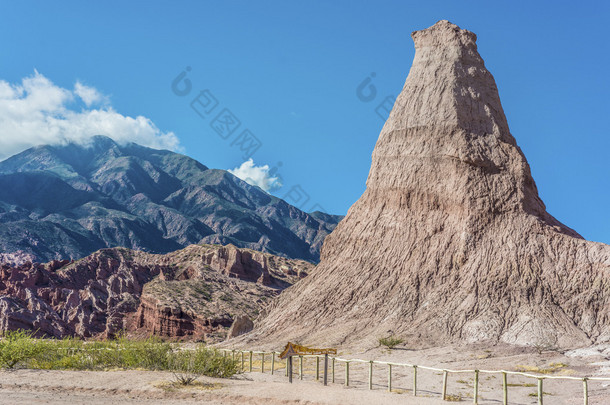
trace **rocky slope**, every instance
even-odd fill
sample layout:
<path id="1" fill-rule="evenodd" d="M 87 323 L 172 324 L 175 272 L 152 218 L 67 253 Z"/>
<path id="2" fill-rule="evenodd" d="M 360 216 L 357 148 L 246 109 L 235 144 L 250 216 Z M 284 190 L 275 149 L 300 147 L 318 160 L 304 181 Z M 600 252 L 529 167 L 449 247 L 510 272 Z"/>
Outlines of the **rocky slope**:
<path id="1" fill-rule="evenodd" d="M 315 262 L 319 261 L 319 251 L 324 238 L 332 231 L 341 217 L 319 213 L 307 214 L 286 202 L 242 181 L 226 171 L 210 169 L 189 157 L 168 151 L 155 150 L 134 144 L 119 145 L 107 137 L 97 136 L 88 145 L 42 146 L 29 149 L 0 163 L 0 263 L 23 263 L 27 260 L 45 261 L 81 258 L 99 249 L 118 246 L 158 253 L 167 253 L 195 243 L 233 244 L 237 246 Z"/>
<path id="2" fill-rule="evenodd" d="M 547 213 L 524 156 L 510 132 L 494 80 L 477 51 L 476 35 L 444 20 L 429 28 L 412 34 L 416 52 L 411 71 L 375 146 L 366 191 L 324 243 L 321 261 L 308 278 L 285 291 L 248 339 L 267 344 L 294 339 L 313 344 L 371 344 L 381 335 L 396 334 L 406 338 L 410 347 L 454 342 L 499 341 L 517 344 L 549 343 L 563 348 L 610 340 L 610 246 L 587 241 Z"/>
<path id="3" fill-rule="evenodd" d="M 222 339 L 236 317 L 255 318 L 268 301 L 285 288 L 306 275 L 312 265 L 306 261 L 288 259 L 260 252 L 228 246 L 208 245 L 194 245 L 162 256 L 120 248 L 102 250 L 76 262 L 54 261 L 44 264 L 27 263 L 16 267 L 0 265 L 0 330 L 19 329 L 35 330 L 40 335 L 52 336 L 111 337 L 124 330 L 133 335 L 155 335 L 173 338 L 203 339 L 209 341 Z"/>

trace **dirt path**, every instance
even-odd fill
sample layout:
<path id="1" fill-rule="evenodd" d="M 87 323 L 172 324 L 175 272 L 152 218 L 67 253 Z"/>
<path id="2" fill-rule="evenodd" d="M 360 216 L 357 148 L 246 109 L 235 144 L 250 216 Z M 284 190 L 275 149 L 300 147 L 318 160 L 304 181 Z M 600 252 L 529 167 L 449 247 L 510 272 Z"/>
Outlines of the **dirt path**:
<path id="1" fill-rule="evenodd" d="M 172 380 L 173 374 L 161 372 L 127 371 L 93 372 L 23 370 L 9 372 L 0 372 L 0 404 L 92 404 L 97 405 L 120 404 L 187 404 L 192 403 L 219 404 L 250 404 L 254 405 L 299 404 L 317 405 L 324 404 L 434 404 L 439 402 L 432 399 L 420 398 L 416 401 L 412 401 L 404 395 L 391 394 L 381 391 L 369 392 L 354 388 L 344 388 L 339 385 L 324 387 L 312 381 L 296 381 L 291 385 L 286 382 L 283 377 L 257 373 L 246 374 L 236 379 L 226 380 L 200 378 L 201 382 L 219 385 L 211 390 L 196 388 L 165 389 L 157 387 L 162 383 Z"/>
<path id="2" fill-rule="evenodd" d="M 325 387 L 315 379 L 315 360 L 309 359 L 304 365 L 303 381 L 296 372 L 293 385 L 287 382 L 281 362 L 276 361 L 276 374 L 270 375 L 268 359 L 265 374 L 256 371 L 261 363 L 254 361 L 254 372 L 242 374 L 232 379 L 199 378 L 208 388 L 168 388 L 167 384 L 174 379 L 173 373 L 142 371 L 110 371 L 106 372 L 22 370 L 0 372 L 0 404 L 78 404 L 97 405 L 120 404 L 243 404 L 261 405 L 318 404 L 363 405 L 392 404 L 447 404 L 440 400 L 443 373 L 422 370 L 418 371 L 418 397 L 412 397 L 412 368 L 393 367 L 393 392 L 387 392 L 387 366 L 375 365 L 373 376 L 373 390 L 368 390 L 368 364 L 354 363 L 350 366 L 350 387 L 344 387 L 345 369 L 343 364 L 336 364 L 335 383 Z M 524 366 L 543 369 L 552 363 L 563 365 L 551 375 L 608 375 L 610 347 L 568 354 L 550 353 L 540 355 L 497 348 L 478 350 L 472 348 L 447 347 L 416 351 L 395 351 L 389 353 L 378 350 L 359 354 L 344 353 L 342 357 L 385 360 L 412 363 L 452 369 L 513 369 Z M 582 383 L 577 381 L 544 380 L 545 404 L 582 404 Z M 509 404 L 537 404 L 535 380 L 509 375 Z M 500 375 L 480 375 L 480 405 L 502 404 L 502 384 Z M 448 393 L 452 399 L 472 404 L 473 376 L 468 374 L 452 374 L 448 380 Z M 610 404 L 610 382 L 596 382 L 590 381 L 590 405 Z"/>

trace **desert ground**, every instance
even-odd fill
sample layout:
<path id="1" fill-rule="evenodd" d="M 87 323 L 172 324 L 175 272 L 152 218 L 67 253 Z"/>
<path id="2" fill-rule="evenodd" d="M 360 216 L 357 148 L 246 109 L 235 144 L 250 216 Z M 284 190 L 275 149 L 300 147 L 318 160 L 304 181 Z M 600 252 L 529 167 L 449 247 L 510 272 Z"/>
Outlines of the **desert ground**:
<path id="1" fill-rule="evenodd" d="M 105 371 L 101 372 L 22 370 L 0 372 L 0 404 L 125 404 L 157 403 L 170 404 L 200 403 L 213 404 L 444 404 L 441 399 L 442 373 L 424 370 L 418 370 L 418 397 L 412 397 L 412 370 L 394 366 L 392 392 L 387 392 L 387 367 L 376 364 L 373 374 L 373 390 L 368 390 L 368 364 L 352 363 L 350 367 L 350 387 L 344 387 L 344 364 L 336 364 L 335 382 L 325 387 L 315 379 L 315 364 L 313 359 L 306 360 L 302 381 L 295 372 L 293 385 L 288 383 L 282 363 L 277 360 L 275 374 L 271 376 L 268 359 L 265 373 L 260 373 L 260 361 L 255 357 L 253 372 L 246 372 L 231 379 L 220 379 L 201 377 L 196 385 L 178 388 L 171 383 L 176 379 L 172 373 L 141 371 Z M 388 350 L 376 349 L 361 353 L 340 352 L 340 357 L 402 362 L 451 369 L 518 370 L 543 371 L 549 376 L 610 376 L 610 345 L 563 352 L 550 351 L 539 354 L 533 349 L 498 345 L 493 347 L 455 346 L 414 351 L 401 349 Z M 544 380 L 545 404 L 577 404 L 583 402 L 582 382 L 575 380 Z M 509 375 L 509 404 L 537 404 L 535 380 Z M 450 400 L 467 403 L 472 402 L 473 374 L 449 374 L 447 393 Z M 500 374 L 480 374 L 479 404 L 502 404 L 502 382 Z M 610 381 L 589 381 L 589 404 L 607 404 L 610 397 Z"/>

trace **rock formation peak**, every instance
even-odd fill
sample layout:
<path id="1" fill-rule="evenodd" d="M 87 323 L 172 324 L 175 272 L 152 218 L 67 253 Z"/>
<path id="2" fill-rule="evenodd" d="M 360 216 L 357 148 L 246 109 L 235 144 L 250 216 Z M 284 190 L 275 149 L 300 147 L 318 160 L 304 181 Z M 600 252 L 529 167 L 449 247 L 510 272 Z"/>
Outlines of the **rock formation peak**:
<path id="1" fill-rule="evenodd" d="M 475 217 L 493 212 L 522 211 L 531 213 L 575 236 L 574 232 L 560 224 L 546 213 L 545 207 L 539 196 L 526 159 L 510 132 L 503 110 L 495 81 L 477 50 L 476 35 L 444 20 L 429 28 L 412 34 L 416 47 L 416 53 L 408 78 L 382 131 L 373 153 L 373 163 L 366 186 L 372 190 L 386 188 L 391 181 L 394 186 L 407 186 L 437 197 L 442 204 L 464 207 L 464 215 Z M 403 176 L 393 175 L 398 170 L 409 175 Z M 438 170 L 442 165 L 446 170 Z"/>
<path id="2" fill-rule="evenodd" d="M 509 129 L 494 79 L 477 50 L 476 35 L 444 20 L 430 28 L 412 33 L 416 52 L 409 75 L 375 146 L 366 190 L 324 244 L 320 263 L 309 277 L 283 293 L 248 339 L 264 339 L 269 342 L 294 339 L 313 344 L 369 343 L 391 330 L 415 346 L 458 341 L 469 342 L 487 340 L 521 344 L 549 343 L 567 347 L 610 340 L 610 246 L 589 242 L 548 214 L 540 198 L 526 159 Z"/>
<path id="3" fill-rule="evenodd" d="M 464 30 L 447 20 L 441 20 L 432 26 L 426 29 L 412 32 L 412 36 L 416 49 L 419 49 L 423 47 L 449 47 L 453 46 L 468 47 L 476 47 L 476 43 L 477 35 L 467 30 Z"/>

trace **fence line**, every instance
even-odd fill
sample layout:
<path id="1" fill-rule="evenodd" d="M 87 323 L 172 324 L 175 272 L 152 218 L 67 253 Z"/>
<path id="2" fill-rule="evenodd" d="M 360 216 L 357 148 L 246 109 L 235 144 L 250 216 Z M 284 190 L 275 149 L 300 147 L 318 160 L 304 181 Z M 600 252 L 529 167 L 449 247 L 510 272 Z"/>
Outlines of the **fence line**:
<path id="1" fill-rule="evenodd" d="M 413 396 L 417 396 L 417 369 L 423 369 L 443 373 L 442 388 L 442 399 L 447 401 L 447 384 L 449 374 L 474 374 L 473 403 L 478 405 L 479 395 L 479 374 L 501 374 L 503 389 L 503 405 L 508 405 L 508 390 L 507 375 L 515 375 L 537 379 L 537 390 L 538 404 L 543 405 L 543 380 L 577 380 L 583 382 L 583 405 L 588 405 L 588 381 L 610 381 L 610 377 L 590 377 L 556 376 L 537 375 L 519 371 L 468 369 L 460 369 L 456 370 L 444 368 L 438 368 L 405 363 L 401 363 L 375 360 L 349 359 L 333 356 L 328 358 L 332 360 L 331 367 L 331 381 L 335 384 L 335 362 L 341 362 L 345 363 L 345 386 L 349 386 L 349 363 L 365 363 L 369 364 L 368 383 L 369 390 L 373 390 L 373 364 L 388 365 L 388 392 L 392 391 L 392 366 L 413 368 Z M 249 351 L 243 351 L 232 349 L 219 349 L 226 356 L 231 352 L 235 361 L 235 353 L 241 353 L 242 371 L 244 367 L 244 353 L 249 353 L 250 358 L 249 371 L 253 372 L 252 357 L 255 353 L 261 355 L 261 366 L 260 371 L 264 373 L 264 356 L 268 354 L 272 355 L 271 375 L 275 373 L 275 356 L 280 354 L 279 352 Z M 325 355 L 299 355 L 299 370 L 299 379 L 303 380 L 303 361 L 305 357 L 316 358 L 316 380 L 319 380 L 319 361 Z M 289 369 L 285 367 L 286 374 Z"/>

